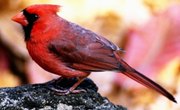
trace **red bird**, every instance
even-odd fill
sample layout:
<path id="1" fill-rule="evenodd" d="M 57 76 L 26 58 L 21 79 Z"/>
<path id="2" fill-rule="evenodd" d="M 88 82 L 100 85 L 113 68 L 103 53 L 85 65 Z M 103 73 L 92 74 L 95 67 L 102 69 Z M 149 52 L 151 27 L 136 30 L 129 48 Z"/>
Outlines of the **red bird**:
<path id="1" fill-rule="evenodd" d="M 55 74 L 60 75 L 65 78 L 71 78 L 75 77 L 79 79 L 78 82 L 73 85 L 66 93 L 77 91 L 75 89 L 91 72 L 110 71 L 116 71 L 120 72 L 138 82 L 149 88 L 153 89 L 173 101 L 176 102 L 175 98 L 172 95 L 159 85 L 148 78 L 131 67 L 125 62 L 120 58 L 121 49 L 111 42 L 103 37 L 98 35 L 91 31 L 83 28 L 60 17 L 56 14 L 59 10 L 60 6 L 56 5 L 33 5 L 26 8 L 11 19 L 22 25 L 25 33 L 25 40 L 28 51 L 33 60 L 46 70 Z"/>

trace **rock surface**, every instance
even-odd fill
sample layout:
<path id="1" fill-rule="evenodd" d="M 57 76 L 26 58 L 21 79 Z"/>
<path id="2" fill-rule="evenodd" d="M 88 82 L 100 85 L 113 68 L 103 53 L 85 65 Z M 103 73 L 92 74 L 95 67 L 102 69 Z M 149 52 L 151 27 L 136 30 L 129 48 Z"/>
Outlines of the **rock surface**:
<path id="1" fill-rule="evenodd" d="M 84 80 L 78 87 L 77 89 L 83 89 L 87 91 L 88 92 L 82 92 L 77 94 L 73 94 L 63 95 L 49 89 L 52 86 L 57 89 L 62 89 L 60 90 L 66 89 L 72 85 L 78 80 L 74 79 L 55 79 L 57 80 L 53 80 L 46 83 L 40 84 L 26 85 L 17 87 L 9 88 L 1 88 L 0 91 L 0 109 L 3 110 L 127 110 L 127 109 L 121 106 L 112 104 L 108 99 L 103 97 L 98 93 L 97 92 L 98 89 L 96 85 L 89 79 Z"/>

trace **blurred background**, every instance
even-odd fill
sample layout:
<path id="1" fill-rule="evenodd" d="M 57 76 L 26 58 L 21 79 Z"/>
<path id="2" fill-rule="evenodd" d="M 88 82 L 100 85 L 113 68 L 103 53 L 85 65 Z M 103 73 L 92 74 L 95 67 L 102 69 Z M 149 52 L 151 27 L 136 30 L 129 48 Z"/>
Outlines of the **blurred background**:
<path id="1" fill-rule="evenodd" d="M 15 22 L 11 21 L 11 17 L 26 7 L 32 4 L 46 3 L 51 4 L 58 4 L 62 6 L 58 14 L 62 17 L 70 21 L 74 22 L 95 32 L 107 38 L 126 51 L 122 54 L 123 59 L 136 69 L 160 84 L 176 97 L 177 102 L 180 102 L 180 0 L 110 0 L 108 1 L 100 0 L 29 0 L 0 0 L 0 87 L 12 87 L 30 83 L 40 83 L 48 81 L 59 76 L 54 75 L 47 72 L 42 69 L 30 58 L 26 49 L 23 37 L 23 32 L 21 26 Z M 180 104 L 175 104 L 164 97 L 151 90 L 144 87 L 121 74 L 110 72 L 102 72 L 100 73 L 93 73 L 89 76 L 98 85 L 100 93 L 104 96 L 109 98 L 113 103 L 122 105 L 131 110 L 180 110 Z"/>

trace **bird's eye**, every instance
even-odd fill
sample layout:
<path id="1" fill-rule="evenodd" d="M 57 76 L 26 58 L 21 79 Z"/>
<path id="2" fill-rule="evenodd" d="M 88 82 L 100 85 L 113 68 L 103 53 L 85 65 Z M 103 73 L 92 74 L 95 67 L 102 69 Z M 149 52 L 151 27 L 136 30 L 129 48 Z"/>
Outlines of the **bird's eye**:
<path id="1" fill-rule="evenodd" d="M 30 14 L 28 19 L 33 22 L 37 20 L 38 19 L 38 15 L 34 14 Z"/>
<path id="2" fill-rule="evenodd" d="M 23 14 L 24 14 L 29 23 L 33 23 L 39 18 L 37 14 L 31 14 L 29 13 L 25 10 L 23 10 Z"/>

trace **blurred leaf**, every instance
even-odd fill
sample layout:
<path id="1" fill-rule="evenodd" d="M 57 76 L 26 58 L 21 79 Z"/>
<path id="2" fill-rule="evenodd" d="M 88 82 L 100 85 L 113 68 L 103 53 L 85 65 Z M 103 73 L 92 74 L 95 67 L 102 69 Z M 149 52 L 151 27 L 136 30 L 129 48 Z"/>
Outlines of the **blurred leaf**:
<path id="1" fill-rule="evenodd" d="M 146 73 L 151 74 L 159 72 L 165 65 L 166 64 L 173 59 L 180 56 L 180 30 L 179 32 L 180 26 L 180 7 L 178 4 L 177 6 L 173 6 L 168 9 L 164 12 L 152 18 L 148 23 L 141 27 L 132 29 L 128 36 L 129 36 L 128 41 L 126 48 L 125 60 L 131 65 L 136 68 L 143 73 Z"/>
<path id="2" fill-rule="evenodd" d="M 21 84 L 20 83 L 20 82 L 18 77 L 14 75 L 9 71 L 7 70 L 0 70 L 0 87 L 13 87 Z"/>

